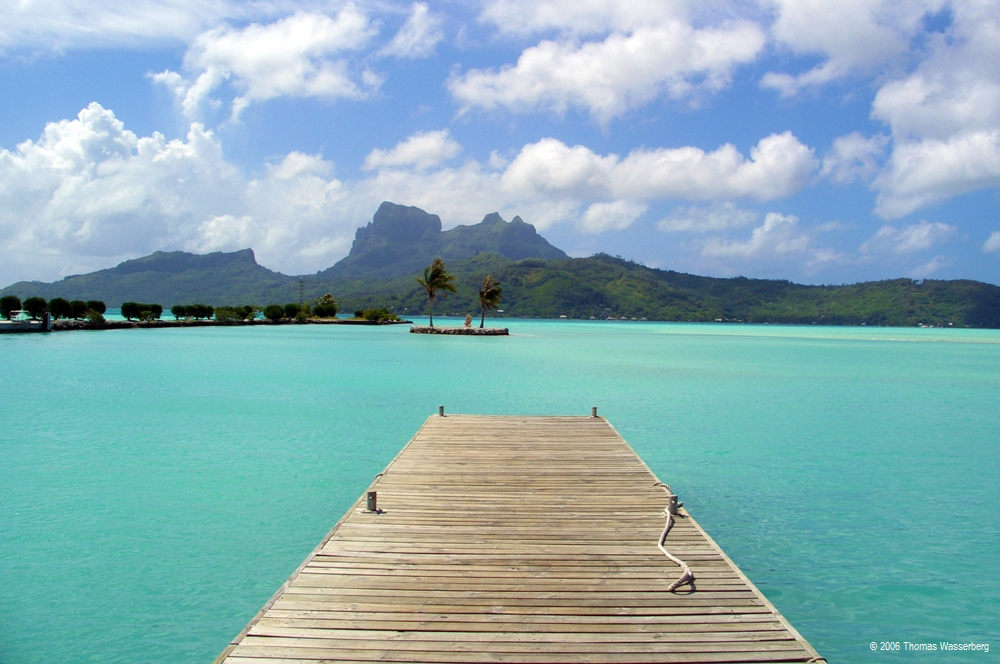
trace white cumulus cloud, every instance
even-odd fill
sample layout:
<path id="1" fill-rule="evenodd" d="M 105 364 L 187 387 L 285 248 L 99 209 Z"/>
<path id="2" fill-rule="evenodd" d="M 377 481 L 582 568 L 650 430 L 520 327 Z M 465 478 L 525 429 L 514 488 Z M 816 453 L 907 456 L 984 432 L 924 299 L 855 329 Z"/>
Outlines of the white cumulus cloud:
<path id="1" fill-rule="evenodd" d="M 772 34 L 778 44 L 800 55 L 820 55 L 824 61 L 807 71 L 796 75 L 780 72 L 770 72 L 763 77 L 762 86 L 776 90 L 784 96 L 795 95 L 804 87 L 819 86 L 855 73 L 867 74 L 886 64 L 903 58 L 910 52 L 912 38 L 922 31 L 924 18 L 945 6 L 945 0 L 771 0 L 778 16 L 772 26 Z"/>
<path id="2" fill-rule="evenodd" d="M 628 201 L 614 201 L 592 203 L 583 214 L 577 226 L 581 231 L 589 233 L 598 233 L 608 230 L 621 230 L 629 227 L 647 211 L 646 205 Z"/>
<path id="3" fill-rule="evenodd" d="M 872 116 L 887 123 L 892 129 L 893 149 L 885 170 L 876 181 L 879 192 L 875 210 L 881 217 L 892 219 L 907 215 L 923 207 L 966 192 L 1000 186 L 1000 67 L 1000 5 L 995 2 L 956 2 L 952 4 L 953 20 L 946 39 L 932 40 L 927 55 L 909 75 L 886 82 L 877 92 L 872 107 Z"/>
<path id="4" fill-rule="evenodd" d="M 419 2 L 413 4 L 410 16 L 405 24 L 382 51 L 383 55 L 390 55 L 403 58 L 420 58 L 429 56 L 433 51 L 435 47 L 443 38 L 443 33 L 441 27 L 441 19 L 431 14 L 427 4 Z"/>
<path id="5" fill-rule="evenodd" d="M 928 250 L 943 243 L 953 236 L 957 231 L 956 227 L 940 222 L 930 222 L 926 220 L 900 228 L 889 225 L 882 226 L 875 235 L 861 246 L 862 253 L 880 255 L 889 253 L 899 255 L 912 254 Z"/>
<path id="6" fill-rule="evenodd" d="M 367 155 L 363 165 L 364 170 L 372 170 L 377 168 L 411 166 L 424 169 L 437 165 L 454 157 L 461 151 L 461 146 L 453 140 L 448 130 L 419 132 L 402 141 L 390 150 L 375 149 Z"/>
<path id="7" fill-rule="evenodd" d="M 668 232 L 685 232 L 704 233 L 726 231 L 747 226 L 755 222 L 759 216 L 756 212 L 738 207 L 732 202 L 717 202 L 706 206 L 692 206 L 675 210 L 668 216 L 660 221 L 657 225 L 660 230 Z"/>
<path id="8" fill-rule="evenodd" d="M 153 79 L 166 85 L 180 98 L 186 117 L 197 118 L 204 104 L 211 103 L 211 94 L 226 82 L 238 92 L 232 103 L 232 116 L 237 117 L 249 104 L 283 96 L 364 99 L 381 85 L 381 78 L 367 69 L 359 68 L 347 58 L 338 56 L 365 46 L 377 32 L 370 19 L 353 5 L 347 5 L 333 17 L 317 12 L 299 12 L 268 24 L 252 24 L 243 28 L 220 26 L 199 34 L 185 54 L 185 68 L 193 74 L 193 80 L 188 80 L 173 72 L 167 71 L 154 75 Z"/>
<path id="9" fill-rule="evenodd" d="M 639 27 L 660 24 L 671 20 L 688 18 L 689 11 L 679 2 L 664 2 L 660 0 L 633 0 L 627 3 L 616 0 L 577 0 L 570 2 L 563 0 L 491 0 L 485 6 L 480 16 L 481 22 L 492 24 L 503 34 L 525 35 L 554 30 L 569 35 L 597 35 L 615 31 L 629 31 Z"/>
<path id="10" fill-rule="evenodd" d="M 505 171 L 502 181 L 509 190 L 567 195 L 593 200 L 609 198 L 638 200 L 669 199 L 703 200 L 745 198 L 769 200 L 790 195 L 805 186 L 815 166 L 812 151 L 788 132 L 767 136 L 751 149 L 749 160 L 728 144 L 710 153 L 694 147 L 634 150 L 624 158 L 614 155 L 600 156 L 584 146 L 570 147 L 555 139 L 547 139 L 525 146 Z"/>
<path id="11" fill-rule="evenodd" d="M 350 247 L 349 237 L 361 219 L 348 216 L 340 203 L 343 184 L 332 176 L 332 165 L 318 156 L 292 153 L 266 168 L 261 176 L 249 179 L 227 161 L 215 136 L 198 124 L 192 124 L 185 138 L 168 140 L 162 135 L 136 136 L 110 111 L 93 102 L 74 118 L 48 124 L 38 141 L 24 141 L 14 151 L 0 150 L 0 250 L 6 258 L 0 266 L 0 282 L 9 283 L 21 279 L 54 279 L 69 274 L 104 268 L 119 261 L 161 250 L 186 249 L 199 252 L 253 247 L 263 265 L 291 272 L 316 270 L 329 265 Z"/>
<path id="12" fill-rule="evenodd" d="M 616 189 L 637 196 L 645 195 L 663 198 L 712 199 L 749 198 L 762 201 L 786 197 L 805 187 L 815 167 L 814 152 L 789 132 L 766 136 L 750 149 L 749 160 L 731 145 L 727 144 L 710 153 L 691 147 L 684 148 L 635 151 L 623 160 L 616 174 Z"/>
<path id="13" fill-rule="evenodd" d="M 1000 231 L 995 231 L 990 236 L 983 244 L 983 250 L 986 252 L 1000 252 Z"/>
<path id="14" fill-rule="evenodd" d="M 875 181 L 880 190 L 876 202 L 876 214 L 889 219 L 899 218 L 927 205 L 941 201 L 959 194 L 985 188 L 1000 187 L 1000 129 L 975 132 L 962 132 L 944 141 L 931 139 L 902 142 L 895 146 L 886 171 Z"/>
<path id="15" fill-rule="evenodd" d="M 294 274 L 328 267 L 350 247 L 350 238 L 359 217 L 351 217 L 344 184 L 333 176 L 333 165 L 318 155 L 291 152 L 275 163 L 267 164 L 261 177 L 238 181 L 234 199 L 227 208 L 233 212 L 208 216 L 200 223 L 188 225 L 185 230 L 182 248 L 197 253 L 212 251 L 232 251 L 249 247 L 255 250 L 259 262 L 271 268 Z"/>
<path id="16" fill-rule="evenodd" d="M 183 225 L 200 222 L 204 214 L 221 213 L 232 203 L 228 196 L 239 179 L 235 169 L 225 162 L 217 142 L 199 125 L 192 126 L 185 140 L 167 140 L 160 134 L 140 138 L 126 129 L 112 112 L 93 102 L 74 119 L 49 123 L 38 141 L 25 141 L 14 151 L 0 151 L 0 240 L 7 270 L 19 272 L 33 265 L 45 277 L 94 266 L 106 267 L 106 259 L 154 250 L 181 239 Z"/>
<path id="17" fill-rule="evenodd" d="M 549 110 L 561 114 L 572 108 L 582 109 L 603 124 L 629 110 L 643 105 L 663 94 L 676 99 L 691 99 L 703 91 L 715 91 L 727 85 L 735 66 L 753 61 L 764 46 L 766 36 L 757 24 L 750 22 L 733 22 L 716 27 L 696 28 L 684 21 L 670 20 L 660 25 L 640 27 L 628 33 L 614 32 L 601 41 L 545 40 L 523 51 L 515 64 L 493 69 L 475 69 L 449 77 L 448 89 L 464 110 L 504 108 L 514 112 Z"/>
<path id="18" fill-rule="evenodd" d="M 939 271 L 943 268 L 948 267 L 952 264 L 952 260 L 945 256 L 936 256 L 929 261 L 914 268 L 910 272 L 910 276 L 914 278 L 921 279 L 926 278 Z"/>
<path id="19" fill-rule="evenodd" d="M 248 3 L 234 0 L 39 0 L 22 0 L 0 3 L 0 49 L 62 50 L 75 47 L 148 46 L 150 42 L 185 41 L 222 20 L 251 18 L 269 14 L 275 3 Z"/>
<path id="20" fill-rule="evenodd" d="M 610 195 L 612 188 L 611 177 L 619 162 L 618 155 L 601 156 L 584 146 L 568 146 L 555 138 L 546 138 L 535 143 L 524 146 L 504 172 L 504 180 L 508 188 L 515 191 L 569 195 L 584 198 L 589 196 L 594 199 L 604 198 Z"/>
<path id="21" fill-rule="evenodd" d="M 820 176 L 840 184 L 845 184 L 860 180 L 868 180 L 878 172 L 880 160 L 885 152 L 890 137 L 880 134 L 868 138 L 857 131 L 834 139 L 832 148 L 823 158 Z"/>
<path id="22" fill-rule="evenodd" d="M 767 214 L 762 225 L 754 228 L 750 238 L 745 240 L 733 240 L 711 237 L 705 242 L 702 252 L 704 256 L 749 258 L 762 255 L 780 255 L 805 253 L 809 248 L 810 238 L 798 228 L 799 219 L 793 215 L 784 215 L 772 212 Z"/>

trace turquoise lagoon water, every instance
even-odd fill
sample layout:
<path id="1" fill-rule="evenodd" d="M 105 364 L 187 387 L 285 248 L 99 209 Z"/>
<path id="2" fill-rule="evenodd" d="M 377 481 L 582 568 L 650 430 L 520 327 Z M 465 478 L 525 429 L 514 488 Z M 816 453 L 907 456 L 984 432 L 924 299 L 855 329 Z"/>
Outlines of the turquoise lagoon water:
<path id="1" fill-rule="evenodd" d="M 706 325 L 559 321 L 510 321 L 512 338 L 447 338 L 409 334 L 406 327 L 299 326 L 78 332 L 0 337 L 0 663 L 211 662 L 438 406 L 464 413 L 587 414 L 595 404 L 755 583 L 829 661 L 989 661 L 1000 648 L 1000 434 L 1000 331 Z M 991 642 L 991 653 L 871 652 L 870 642 L 937 642 L 941 640 Z"/>

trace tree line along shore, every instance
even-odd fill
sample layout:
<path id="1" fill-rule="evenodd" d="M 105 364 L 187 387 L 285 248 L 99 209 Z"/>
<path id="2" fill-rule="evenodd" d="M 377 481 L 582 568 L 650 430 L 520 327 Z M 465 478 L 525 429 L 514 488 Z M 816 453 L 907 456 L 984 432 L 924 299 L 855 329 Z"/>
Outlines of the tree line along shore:
<path id="1" fill-rule="evenodd" d="M 141 326 L 170 326 L 229 324 L 334 323 L 338 322 L 372 324 L 408 323 L 384 308 L 356 310 L 352 319 L 337 318 L 338 306 L 332 296 L 328 294 L 314 301 L 302 303 L 271 304 L 263 307 L 256 305 L 213 306 L 204 304 L 174 305 L 170 310 L 173 320 L 163 320 L 164 307 L 156 303 L 123 302 L 120 311 L 124 321 L 105 318 L 108 308 L 101 300 L 68 300 L 57 297 L 47 301 L 39 296 L 28 297 L 22 302 L 18 296 L 10 295 L 0 297 L 0 318 L 9 322 L 21 321 L 40 322 L 47 316 L 52 323 L 52 330 L 119 328 Z"/>
<path id="2" fill-rule="evenodd" d="M 161 304 L 130 301 L 121 303 L 120 311 L 124 321 L 106 319 L 107 305 L 101 300 L 69 300 L 59 297 L 46 300 L 39 296 L 30 296 L 23 301 L 16 295 L 0 296 L 0 317 L 7 321 L 40 321 L 47 317 L 52 329 L 93 329 L 144 326 L 168 326 L 230 324 L 333 323 L 337 322 L 375 324 L 410 323 L 383 307 L 355 310 L 353 319 L 337 318 L 339 307 L 332 294 L 328 293 L 314 300 L 261 306 L 249 304 L 216 307 L 199 303 L 173 305 L 170 310 L 173 320 L 163 320 L 164 308 Z M 433 328 L 433 303 L 447 292 L 456 293 L 455 277 L 449 273 L 442 259 L 436 258 L 416 280 L 427 294 L 431 328 Z M 496 308 L 502 299 L 501 284 L 490 275 L 485 275 L 477 295 L 481 311 L 480 329 L 484 327 L 487 310 Z M 466 328 L 471 326 L 471 314 L 466 317 Z"/>

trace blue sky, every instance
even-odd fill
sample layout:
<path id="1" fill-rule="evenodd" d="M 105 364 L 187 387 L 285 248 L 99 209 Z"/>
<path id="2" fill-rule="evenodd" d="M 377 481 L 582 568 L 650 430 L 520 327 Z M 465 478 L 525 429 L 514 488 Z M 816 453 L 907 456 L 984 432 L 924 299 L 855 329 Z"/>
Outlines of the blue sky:
<path id="1" fill-rule="evenodd" d="M 23 0 L 0 5 L 0 285 L 24 279 L 50 280 L 106 267 L 158 250 L 227 251 L 252 247 L 262 265 L 289 274 L 307 274 L 328 267 L 348 253 L 356 229 L 369 221 L 381 200 L 414 205 L 441 216 L 445 228 L 478 222 L 489 212 L 520 216 L 573 256 L 605 251 L 653 266 L 704 275 L 777 278 L 809 283 L 845 283 L 894 277 L 1000 279 L 1000 1 L 762 0 L 755 2 L 636 0 L 490 0 L 458 2 L 353 2 L 261 0 Z"/>

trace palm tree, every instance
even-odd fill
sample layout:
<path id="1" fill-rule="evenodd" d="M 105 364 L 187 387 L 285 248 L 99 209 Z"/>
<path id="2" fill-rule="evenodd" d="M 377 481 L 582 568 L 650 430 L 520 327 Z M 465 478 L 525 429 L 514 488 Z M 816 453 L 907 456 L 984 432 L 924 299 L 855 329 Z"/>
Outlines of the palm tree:
<path id="1" fill-rule="evenodd" d="M 448 273 L 443 260 L 439 258 L 435 258 L 430 266 L 425 268 L 423 278 L 417 277 L 418 283 L 427 291 L 430 308 L 430 327 L 433 327 L 433 303 L 438 290 L 446 290 L 453 293 L 457 291 L 453 282 L 455 277 Z"/>
<path id="2" fill-rule="evenodd" d="M 479 300 L 482 308 L 482 313 L 480 329 L 484 328 L 485 314 L 488 309 L 496 308 L 502 299 L 502 289 L 499 282 L 495 280 L 491 275 L 487 275 L 484 279 L 478 293 Z"/>

